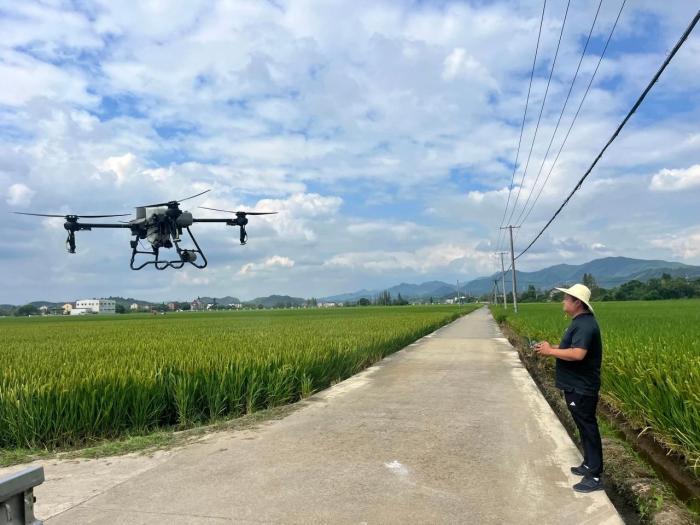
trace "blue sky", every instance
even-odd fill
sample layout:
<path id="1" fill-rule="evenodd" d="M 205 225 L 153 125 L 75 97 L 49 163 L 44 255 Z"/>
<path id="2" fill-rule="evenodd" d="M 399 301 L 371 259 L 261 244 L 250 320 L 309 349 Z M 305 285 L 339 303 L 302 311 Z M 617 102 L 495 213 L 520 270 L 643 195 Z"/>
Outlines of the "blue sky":
<path id="1" fill-rule="evenodd" d="M 0 141 L 0 211 L 5 217 L 0 247 L 0 303 L 120 295 L 156 300 L 185 299 L 200 295 L 234 295 L 245 299 L 276 292 L 309 297 L 432 279 L 465 280 L 497 271 L 498 228 L 506 205 L 542 5 L 540 1 L 506 2 L 291 1 L 75 2 L 0 2 Z M 583 187 L 550 230 L 520 262 L 525 271 L 562 262 L 577 263 L 612 254 L 700 264 L 700 115 L 699 38 L 696 31 Z M 577 123 L 536 205 L 518 234 L 516 249 L 525 246 L 569 192 L 663 60 L 698 8 L 692 2 L 639 0 L 627 4 Z M 128 232 L 80 232 L 75 256 L 64 252 L 62 222 L 10 215 L 10 211 L 65 213 L 132 212 L 135 205 L 186 196 L 209 187 L 213 191 L 189 204 L 234 209 L 277 210 L 279 215 L 250 219 L 250 244 L 240 247 L 233 230 L 206 225 L 196 231 L 211 263 L 205 271 L 129 271 Z M 570 12 L 527 174 L 522 177 L 566 5 L 564 0 L 549 0 L 515 182 L 523 180 L 516 218 L 531 191 L 537 196 L 554 156 L 543 158 L 598 3 L 575 2 Z M 553 147 L 556 151 L 589 79 L 621 3 L 605 0 Z M 537 171 L 544 159 L 544 173 L 535 186 Z"/>

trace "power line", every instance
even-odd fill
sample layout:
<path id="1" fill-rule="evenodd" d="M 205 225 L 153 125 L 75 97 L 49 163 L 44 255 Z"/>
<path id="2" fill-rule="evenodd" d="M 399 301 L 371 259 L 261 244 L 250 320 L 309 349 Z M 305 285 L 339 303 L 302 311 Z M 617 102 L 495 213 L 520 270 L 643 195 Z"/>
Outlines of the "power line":
<path id="1" fill-rule="evenodd" d="M 532 141 L 528 156 L 523 173 L 514 204 L 507 222 L 512 225 L 511 220 L 516 209 L 519 198 L 527 172 L 534 147 L 541 119 L 546 102 L 551 81 L 556 64 L 562 38 L 568 15 L 571 0 L 568 0 L 555 53 L 541 106 Z"/>
<path id="2" fill-rule="evenodd" d="M 517 170 L 519 155 L 526 118 L 529 102 L 538 53 L 545 11 L 547 0 L 544 0 L 539 27 L 535 53 L 531 70 L 531 73 L 523 118 L 522 120 L 520 133 L 511 181 L 509 188 L 508 198 L 499 229 L 499 237 L 496 244 L 500 246 L 502 229 L 508 208 L 512 191 L 515 174 Z"/>
<path id="3" fill-rule="evenodd" d="M 563 150 L 589 92 L 606 52 L 622 13 L 627 0 L 623 0 L 614 23 L 602 51 L 597 64 L 590 79 L 582 98 L 557 153 L 544 181 L 538 192 L 536 197 L 525 216 L 519 224 L 522 225 L 527 219 L 534 208 L 554 169 Z M 516 241 L 519 232 L 516 233 Z"/>
<path id="4" fill-rule="evenodd" d="M 636 111 L 668 65 L 686 40 L 700 19 L 700 9 L 696 14 L 683 34 L 661 66 L 613 134 L 573 189 L 558 209 L 536 236 L 530 243 L 515 259 L 517 259 L 529 250 L 554 220 L 576 192 L 581 186 L 612 142 L 614 141 L 631 117 Z"/>
<path id="5" fill-rule="evenodd" d="M 592 35 L 602 4 L 603 0 L 599 0 L 598 6 L 588 34 L 587 40 L 585 44 L 567 94 L 554 130 L 552 134 L 540 167 L 535 180 L 522 209 L 515 222 L 519 222 L 527 208 L 541 175 L 548 156 L 561 122 L 576 81 Z"/>

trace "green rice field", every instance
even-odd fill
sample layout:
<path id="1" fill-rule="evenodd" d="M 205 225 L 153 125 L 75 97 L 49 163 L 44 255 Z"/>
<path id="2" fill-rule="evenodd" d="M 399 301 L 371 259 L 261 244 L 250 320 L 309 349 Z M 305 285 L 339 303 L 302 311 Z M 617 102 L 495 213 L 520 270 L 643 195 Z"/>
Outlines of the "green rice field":
<path id="1" fill-rule="evenodd" d="M 266 408 L 293 402 L 344 379 L 476 307 L 472 306 L 381 307 L 167 314 L 162 316 L 140 315 L 0 319 L 0 448 L 77 446 L 95 439 L 147 432 L 160 427 L 184 427 L 225 417 L 234 417 Z"/>
<path id="2" fill-rule="evenodd" d="M 651 430 L 656 438 L 668 448 L 684 455 L 696 473 L 700 473 L 700 300 L 603 302 L 594 304 L 604 343 L 601 393 L 604 399 L 639 429 Z M 547 340 L 556 345 L 569 322 L 558 303 L 543 304 L 521 304 L 517 315 L 500 307 L 492 307 L 495 316 L 504 320 L 520 334 L 530 339 Z"/>

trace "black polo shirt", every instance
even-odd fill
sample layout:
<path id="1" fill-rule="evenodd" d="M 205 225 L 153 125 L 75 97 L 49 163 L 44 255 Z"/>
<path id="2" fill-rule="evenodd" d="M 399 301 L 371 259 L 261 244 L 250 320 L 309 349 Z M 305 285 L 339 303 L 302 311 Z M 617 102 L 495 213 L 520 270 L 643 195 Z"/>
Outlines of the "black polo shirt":
<path id="1" fill-rule="evenodd" d="M 571 391 L 586 395 L 596 395 L 600 388 L 600 373 L 602 358 L 602 340 L 600 330 L 595 316 L 591 313 L 582 313 L 574 318 L 564 334 L 559 345 L 559 349 L 578 348 L 588 350 L 582 361 L 568 361 L 556 358 L 556 387 L 562 390 Z"/>

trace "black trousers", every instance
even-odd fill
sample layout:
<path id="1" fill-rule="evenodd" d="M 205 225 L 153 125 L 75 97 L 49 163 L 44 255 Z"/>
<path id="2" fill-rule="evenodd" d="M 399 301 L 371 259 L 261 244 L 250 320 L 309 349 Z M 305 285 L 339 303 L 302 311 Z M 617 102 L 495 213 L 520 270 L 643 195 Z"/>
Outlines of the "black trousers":
<path id="1" fill-rule="evenodd" d="M 599 477 L 603 471 L 602 443 L 596 417 L 596 411 L 598 400 L 598 394 L 592 395 L 586 395 L 577 393 L 573 391 L 564 391 L 565 400 L 569 410 L 577 426 L 582 444 L 584 455 L 584 463 L 589 469 L 592 476 Z"/>

